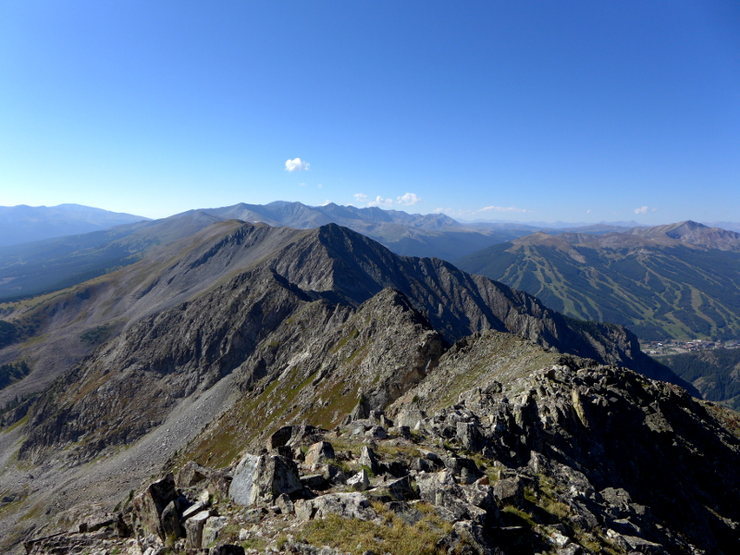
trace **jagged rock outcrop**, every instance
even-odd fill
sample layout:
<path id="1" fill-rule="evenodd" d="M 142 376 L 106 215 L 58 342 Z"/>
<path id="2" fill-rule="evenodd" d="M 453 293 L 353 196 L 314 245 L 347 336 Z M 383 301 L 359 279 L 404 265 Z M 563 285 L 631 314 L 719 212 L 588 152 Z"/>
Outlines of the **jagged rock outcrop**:
<path id="1" fill-rule="evenodd" d="M 174 551 L 239 544 L 250 554 L 269 549 L 300 553 L 343 553 L 379 549 L 392 552 L 432 552 L 519 553 L 525 552 L 584 553 L 731 553 L 736 545 L 739 521 L 737 476 L 740 448 L 734 412 L 693 399 L 677 386 L 654 381 L 628 370 L 546 352 L 530 342 L 489 331 L 471 339 L 440 359 L 438 368 L 388 408 L 397 420 L 376 409 L 368 418 L 346 422 L 331 431 L 280 428 L 269 443 L 284 455 L 245 455 L 233 471 L 232 492 L 250 490 L 250 495 L 219 498 L 208 510 L 196 503 L 199 490 L 218 472 L 189 462 L 177 473 L 183 484 L 173 484 L 172 474 L 150 486 L 121 511 L 120 519 L 129 531 L 106 541 L 123 546 L 132 541 L 142 548 L 170 543 Z M 449 392 L 435 386 L 436 381 L 472 364 L 480 367 L 473 386 L 465 385 L 450 402 Z M 321 489 L 305 478 L 315 469 L 319 452 L 325 465 L 344 469 L 327 475 Z M 185 538 L 159 533 L 169 510 L 183 527 Z M 54 537 L 56 546 L 75 545 L 83 540 L 79 532 Z M 414 433 L 398 423 L 407 409 L 418 418 Z M 390 425 L 384 435 L 366 435 L 382 423 Z M 534 364 L 551 361 L 533 370 L 525 364 L 516 369 L 516 359 Z M 166 506 L 159 516 L 139 499 L 150 499 L 152 507 Z M 276 480 L 278 475 L 301 479 Z"/>

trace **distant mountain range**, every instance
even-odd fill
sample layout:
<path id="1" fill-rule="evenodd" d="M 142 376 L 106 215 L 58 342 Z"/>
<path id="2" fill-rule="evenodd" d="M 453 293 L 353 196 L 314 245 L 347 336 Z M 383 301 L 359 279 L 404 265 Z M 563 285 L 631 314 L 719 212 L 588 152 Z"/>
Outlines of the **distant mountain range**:
<path id="1" fill-rule="evenodd" d="M 266 205 L 241 204 L 220 208 L 199 210 L 221 219 L 237 219 L 250 222 L 262 222 L 271 225 L 307 229 L 333 223 L 346 227 L 375 239 L 395 252 L 402 255 L 435 257 L 449 260 L 495 243 L 507 241 L 534 231 L 539 227 L 520 224 L 463 224 L 443 214 L 409 214 L 403 211 L 385 210 L 376 207 L 359 208 L 331 203 L 321 206 L 309 206 L 296 202 L 277 201 Z"/>
<path id="2" fill-rule="evenodd" d="M 554 308 L 576 318 L 612 322 L 629 326 L 643 339 L 702 337 L 735 338 L 740 330 L 738 292 L 738 233 L 690 222 L 662 226 L 623 228 L 615 224 L 596 224 L 578 228 L 548 229 L 545 233 L 538 228 L 521 224 L 463 224 L 442 214 L 423 215 L 378 209 L 336 205 L 308 206 L 295 202 L 274 202 L 266 205 L 240 204 L 219 208 L 193 210 L 160 220 L 132 223 L 101 231 L 0 248 L 0 301 L 27 297 L 67 287 L 139 260 L 145 253 L 190 236 L 215 222 L 233 219 L 303 229 L 336 223 L 371 237 L 400 255 L 435 257 L 453 261 L 468 272 L 479 273 L 535 295 Z"/>
<path id="3" fill-rule="evenodd" d="M 631 229 L 623 232 L 589 235 L 574 233 L 551 234 L 540 232 L 490 247 L 455 261 L 463 270 L 484 275 L 535 295 L 547 305 L 576 318 L 615 322 L 629 327 L 644 339 L 701 337 L 734 338 L 740 334 L 740 234 L 688 221 L 669 225 Z"/>
<path id="4" fill-rule="evenodd" d="M 345 226 L 377 240 L 398 254 L 449 259 L 527 234 L 538 229 L 520 224 L 464 225 L 444 215 L 414 215 L 399 211 L 388 211 L 377 208 L 358 208 L 333 204 L 313 207 L 296 202 L 274 202 L 266 205 L 239 204 L 220 208 L 192 210 L 159 220 L 132 223 L 101 231 L 9 246 L 0 246 L 0 301 L 25 297 L 51 291 L 74 284 L 136 261 L 149 250 L 189 236 L 215 222 L 233 219 L 303 229 L 334 223 Z"/>
<path id="5" fill-rule="evenodd" d="M 9 207 L 0 205 L 0 246 L 7 246 L 63 236 L 85 233 L 107 229 L 120 225 L 132 223 L 148 219 L 140 216 L 114 212 L 75 204 L 63 204 L 56 206 L 48 207 L 44 206 L 34 207 L 23 205 Z"/>

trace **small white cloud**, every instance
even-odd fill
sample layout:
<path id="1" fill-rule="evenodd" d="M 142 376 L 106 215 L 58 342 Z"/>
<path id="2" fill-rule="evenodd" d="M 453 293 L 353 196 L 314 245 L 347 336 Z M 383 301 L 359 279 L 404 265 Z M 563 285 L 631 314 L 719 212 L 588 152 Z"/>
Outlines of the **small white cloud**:
<path id="1" fill-rule="evenodd" d="M 306 161 L 301 159 L 299 156 L 295 158 L 286 160 L 284 164 L 285 170 L 289 172 L 302 171 L 306 171 L 310 169 L 310 163 Z"/>
<path id="2" fill-rule="evenodd" d="M 366 194 L 362 193 L 356 193 L 352 196 L 357 202 L 362 203 L 367 202 L 369 197 Z"/>
<path id="3" fill-rule="evenodd" d="M 324 187 L 324 185 L 320 183 L 315 186 L 319 189 L 323 189 Z"/>
<path id="4" fill-rule="evenodd" d="M 648 213 L 649 209 L 650 210 L 648 206 L 644 205 L 635 209 L 634 208 L 634 213 L 638 215 L 642 215 Z"/>
<path id="5" fill-rule="evenodd" d="M 420 197 L 413 193 L 408 192 L 396 198 L 396 202 L 400 205 L 410 206 L 415 204 L 421 201 Z"/>
<path id="6" fill-rule="evenodd" d="M 492 206 L 486 206 L 478 210 L 480 212 L 498 212 L 521 213 L 525 213 L 530 212 L 530 210 L 511 206 L 507 207 L 490 205 Z"/>
<path id="7" fill-rule="evenodd" d="M 590 214 L 592 213 L 592 209 L 587 209 L 586 212 L 586 214 Z"/>
<path id="8" fill-rule="evenodd" d="M 375 199 L 367 203 L 367 207 L 391 207 L 394 202 L 392 198 L 384 198 L 379 195 L 375 197 Z"/>
<path id="9" fill-rule="evenodd" d="M 298 183 L 298 186 L 301 187 L 305 187 L 308 185 L 305 183 Z"/>

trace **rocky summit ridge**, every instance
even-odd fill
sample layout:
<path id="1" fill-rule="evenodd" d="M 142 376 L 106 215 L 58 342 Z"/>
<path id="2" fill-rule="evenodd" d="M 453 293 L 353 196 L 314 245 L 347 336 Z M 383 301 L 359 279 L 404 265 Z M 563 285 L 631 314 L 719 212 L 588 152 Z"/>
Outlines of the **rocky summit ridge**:
<path id="1" fill-rule="evenodd" d="M 738 436 L 728 431 L 733 413 L 690 397 L 679 387 L 651 380 L 625 369 L 547 352 L 527 341 L 489 330 L 463 341 L 441 356 L 437 369 L 382 411 L 371 409 L 364 397 L 331 430 L 303 423 L 282 426 L 235 458 L 228 468 L 212 468 L 178 454 L 169 461 L 161 477 L 120 503 L 115 512 L 97 510 L 67 515 L 69 531 L 26 541 L 28 553 L 82 551 L 152 553 L 167 549 L 173 552 L 248 553 L 537 553 L 730 553 L 737 542 L 737 484 Z"/>
<path id="2" fill-rule="evenodd" d="M 737 530 L 737 488 L 718 487 L 717 477 L 737 478 L 737 420 L 734 414 L 691 398 L 683 388 L 649 379 L 681 380 L 641 352 L 633 335 L 624 327 L 571 320 L 545 307 L 536 298 L 480 276 L 472 276 L 441 260 L 399 257 L 368 238 L 333 224 L 309 231 L 232 221 L 217 223 L 191 238 L 153 253 L 131 266 L 47 298 L 8 307 L 4 318 L 19 330 L 17 340 L 0 351 L 0 360 L 29 360 L 30 375 L 1 391 L 7 400 L 25 384 L 38 384 L 37 393 L 3 412 L 0 526 L 9 531 L 2 543 L 40 553 L 94 550 L 102 552 L 215 549 L 222 543 L 243 543 L 242 547 L 312 553 L 328 543 L 341 552 L 378 549 L 362 541 L 331 544 L 331 527 L 364 530 L 373 538 L 389 523 L 399 534 L 380 551 L 403 552 L 401 537 L 416 534 L 430 552 L 518 552 L 522 549 L 620 552 L 640 549 L 723 552 Z M 89 345 L 79 338 L 102 328 L 100 341 Z M 688 507 L 684 516 L 670 513 L 674 498 Z M 142 492 L 141 483 L 154 476 L 158 480 Z M 578 483 L 582 493 L 570 495 L 570 482 Z"/>

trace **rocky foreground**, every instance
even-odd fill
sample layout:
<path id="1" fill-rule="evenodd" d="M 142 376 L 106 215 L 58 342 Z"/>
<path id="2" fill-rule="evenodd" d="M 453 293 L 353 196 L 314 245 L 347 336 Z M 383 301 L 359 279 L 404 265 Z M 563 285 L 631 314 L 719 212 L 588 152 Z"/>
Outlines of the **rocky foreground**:
<path id="1" fill-rule="evenodd" d="M 631 371 L 565 355 L 533 372 L 502 371 L 490 349 L 496 338 L 493 332 L 474 336 L 455 345 L 436 370 L 382 411 L 372 409 L 363 398 L 341 424 L 328 431 L 306 424 L 281 427 L 261 447 L 242 454 L 227 468 L 212 468 L 174 456 L 160 478 L 122 502 L 115 512 L 103 512 L 92 506 L 82 513 L 62 515 L 60 533 L 24 542 L 28 553 L 354 553 L 733 553 L 738 546 L 740 516 L 738 482 L 740 455 L 737 413 L 692 398 L 680 387 L 652 380 Z"/>

